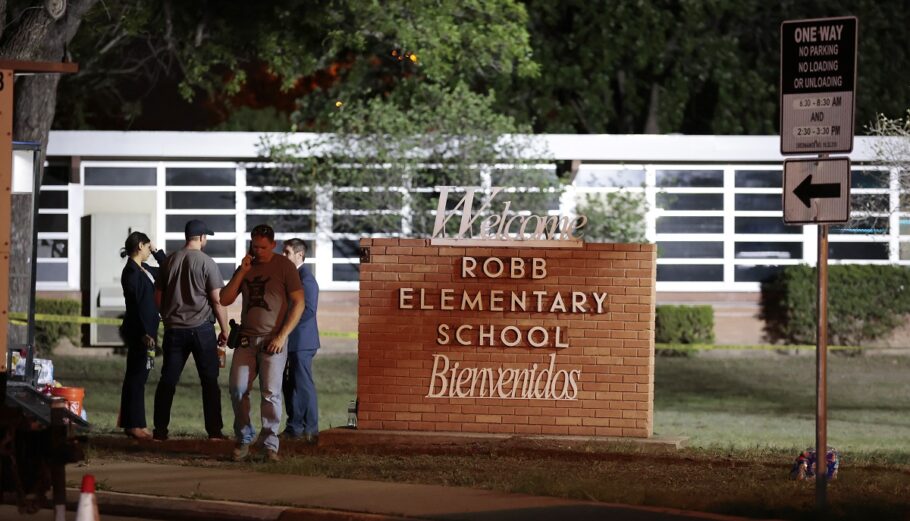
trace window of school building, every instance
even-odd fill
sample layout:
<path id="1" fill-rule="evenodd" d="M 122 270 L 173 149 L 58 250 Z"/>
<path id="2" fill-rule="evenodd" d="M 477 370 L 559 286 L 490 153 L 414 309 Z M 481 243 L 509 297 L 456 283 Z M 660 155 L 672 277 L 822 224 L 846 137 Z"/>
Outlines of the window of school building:
<path id="1" fill-rule="evenodd" d="M 404 190 L 383 209 L 365 203 L 380 187 L 343 186 L 297 191 L 290 196 L 271 166 L 258 159 L 259 133 L 99 132 L 51 132 L 37 224 L 39 291 L 84 291 L 89 284 L 114 287 L 119 283 L 119 249 L 128 232 L 106 234 L 103 222 L 110 221 L 113 230 L 133 222 L 169 253 L 183 246 L 183 224 L 191 218 L 202 218 L 215 233 L 206 247 L 227 280 L 248 247 L 249 230 L 264 222 L 275 227 L 277 242 L 296 236 L 308 242 L 308 262 L 324 291 L 357 291 L 360 237 L 409 237 L 433 217 L 415 215 L 414 198 L 436 198 L 431 189 Z M 624 191 L 642 193 L 649 206 L 645 223 L 647 240 L 658 244 L 657 288 L 658 292 L 755 292 L 784 265 L 816 262 L 816 226 L 786 226 L 782 219 L 782 161 L 776 136 L 744 137 L 712 136 L 571 136 L 540 136 L 550 157 L 540 158 L 538 168 L 555 173 L 559 162 L 578 161 L 570 183 L 562 196 L 520 186 L 513 175 L 508 183 L 514 198 L 522 198 L 552 213 L 571 213 L 574 202 L 585 195 Z M 853 221 L 848 225 L 830 227 L 830 263 L 910 264 L 910 195 L 901 195 L 896 170 L 876 163 L 870 138 L 858 138 L 852 158 Z M 478 176 L 478 186 L 497 186 L 496 170 Z M 858 212 L 873 200 L 882 212 Z"/>

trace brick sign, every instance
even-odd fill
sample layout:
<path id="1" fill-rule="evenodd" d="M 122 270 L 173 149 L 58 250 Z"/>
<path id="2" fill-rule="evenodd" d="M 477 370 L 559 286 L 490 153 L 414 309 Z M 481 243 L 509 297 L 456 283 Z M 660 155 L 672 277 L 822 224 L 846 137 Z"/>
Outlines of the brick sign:
<path id="1" fill-rule="evenodd" d="M 358 369 L 359 426 L 364 429 L 648 437 L 652 435 L 656 246 L 646 244 L 584 244 L 576 249 L 500 247 L 458 247 L 431 245 L 428 239 L 362 239 L 364 252 L 361 266 Z"/>

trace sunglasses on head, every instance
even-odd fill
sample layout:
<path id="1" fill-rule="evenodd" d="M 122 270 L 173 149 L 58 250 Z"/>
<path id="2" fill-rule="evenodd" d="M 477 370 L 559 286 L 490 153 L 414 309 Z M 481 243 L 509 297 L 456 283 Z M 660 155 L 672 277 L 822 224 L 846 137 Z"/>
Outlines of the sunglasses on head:
<path id="1" fill-rule="evenodd" d="M 274 236 L 274 232 L 273 228 L 267 225 L 257 225 L 252 229 L 251 234 L 253 236 L 263 236 L 271 238 L 275 237 Z"/>

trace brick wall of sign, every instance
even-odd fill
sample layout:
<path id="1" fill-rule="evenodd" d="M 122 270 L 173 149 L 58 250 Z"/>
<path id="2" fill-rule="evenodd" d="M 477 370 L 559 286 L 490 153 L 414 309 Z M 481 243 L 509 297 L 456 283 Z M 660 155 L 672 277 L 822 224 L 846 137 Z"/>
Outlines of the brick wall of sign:
<path id="1" fill-rule="evenodd" d="M 652 435 L 656 246 L 648 244 L 586 244 L 581 248 L 432 247 L 427 239 L 363 239 L 360 245 L 365 249 L 360 278 L 358 378 L 359 426 L 364 429 L 645 437 Z"/>

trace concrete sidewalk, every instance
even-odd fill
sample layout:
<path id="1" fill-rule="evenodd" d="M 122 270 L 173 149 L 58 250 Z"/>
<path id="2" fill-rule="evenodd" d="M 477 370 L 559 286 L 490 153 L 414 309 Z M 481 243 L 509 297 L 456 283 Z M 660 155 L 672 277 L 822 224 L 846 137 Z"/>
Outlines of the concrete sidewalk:
<path id="1" fill-rule="evenodd" d="M 391 519 L 474 520 L 546 520 L 555 519 L 592 520 L 615 519 L 640 521 L 709 519 L 714 520 L 731 520 L 740 518 L 659 508 L 643 508 L 576 500 L 503 493 L 476 489 L 263 473 L 249 470 L 193 467 L 153 463 L 96 459 L 86 465 L 68 468 L 68 481 L 71 486 L 77 485 L 85 473 L 94 475 L 99 486 L 98 500 L 102 513 L 179 520 L 259 520 L 336 519 L 373 520 Z"/>

